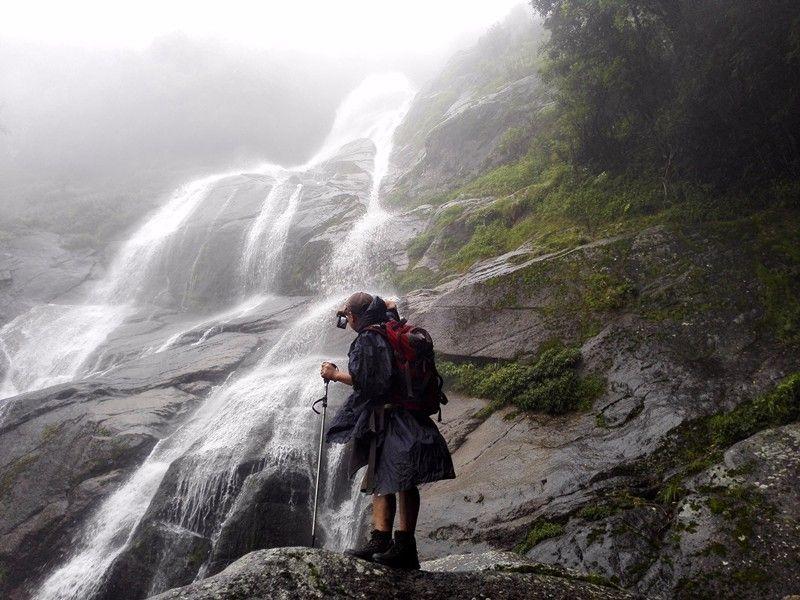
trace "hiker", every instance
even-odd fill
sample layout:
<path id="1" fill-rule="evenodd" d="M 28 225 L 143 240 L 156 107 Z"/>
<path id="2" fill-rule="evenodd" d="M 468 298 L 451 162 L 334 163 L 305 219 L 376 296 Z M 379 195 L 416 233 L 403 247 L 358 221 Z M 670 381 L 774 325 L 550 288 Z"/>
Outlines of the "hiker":
<path id="1" fill-rule="evenodd" d="M 363 466 L 367 466 L 361 491 L 372 495 L 372 528 L 369 539 L 362 547 L 346 550 L 346 554 L 392 567 L 418 569 L 419 563 L 414 533 L 420 506 L 419 484 L 455 477 L 452 461 L 445 440 L 428 414 L 447 399 L 435 398 L 435 407 L 424 410 L 415 404 L 402 401 L 407 395 L 409 385 L 399 375 L 395 352 L 386 335 L 386 328 L 402 327 L 395 304 L 362 292 L 352 295 L 338 313 L 357 334 L 348 351 L 348 371 L 339 370 L 332 362 L 322 362 L 321 375 L 325 380 L 335 381 L 353 386 L 353 392 L 334 418 L 327 432 L 326 440 L 335 443 L 352 443 L 350 478 Z M 437 392 L 441 394 L 441 380 L 433 367 L 438 383 Z M 431 370 L 433 363 L 431 343 L 430 362 L 425 370 Z M 392 541 L 392 533 L 396 512 L 398 520 Z"/>

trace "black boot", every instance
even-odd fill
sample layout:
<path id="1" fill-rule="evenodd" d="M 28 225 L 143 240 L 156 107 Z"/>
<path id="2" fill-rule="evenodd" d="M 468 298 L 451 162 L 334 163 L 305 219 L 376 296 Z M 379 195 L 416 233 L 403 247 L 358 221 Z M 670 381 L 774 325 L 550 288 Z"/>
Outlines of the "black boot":
<path id="1" fill-rule="evenodd" d="M 373 554 L 382 553 L 389 549 L 392 543 L 391 532 L 385 532 L 377 530 L 372 530 L 368 541 L 360 547 L 345 550 L 344 554 L 369 561 L 373 561 Z"/>
<path id="2" fill-rule="evenodd" d="M 380 553 L 376 553 L 373 557 L 374 561 L 380 564 L 394 568 L 411 569 L 420 569 L 415 539 L 411 533 L 396 530 L 394 540 L 391 546 L 387 551 Z"/>

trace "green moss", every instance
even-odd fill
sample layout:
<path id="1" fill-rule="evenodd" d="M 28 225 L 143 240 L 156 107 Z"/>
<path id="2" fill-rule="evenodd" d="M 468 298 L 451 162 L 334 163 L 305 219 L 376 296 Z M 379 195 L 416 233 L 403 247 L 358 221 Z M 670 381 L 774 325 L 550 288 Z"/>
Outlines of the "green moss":
<path id="1" fill-rule="evenodd" d="M 676 473 L 666 485 L 674 485 L 683 478 L 693 475 L 720 461 L 725 450 L 735 443 L 767 428 L 783 425 L 800 419 L 800 371 L 787 377 L 772 390 L 742 403 L 730 412 L 696 419 L 677 428 L 666 442 L 648 458 L 631 467 L 632 471 L 646 477 L 662 478 L 667 473 Z M 662 488 L 660 494 L 669 495 L 668 491 Z"/>
<path id="2" fill-rule="evenodd" d="M 41 438 L 42 443 L 47 443 L 52 440 L 56 438 L 60 429 L 60 424 L 52 424 L 46 426 L 42 429 Z"/>
<path id="3" fill-rule="evenodd" d="M 407 247 L 407 253 L 410 260 L 415 261 L 419 260 L 427 250 L 435 238 L 435 232 L 432 230 L 426 230 L 424 233 L 412 239 L 412 240 Z"/>
<path id="4" fill-rule="evenodd" d="M 400 292 L 406 292 L 411 290 L 435 287 L 439 282 L 440 278 L 438 274 L 426 267 L 417 267 L 395 275 L 393 279 L 394 284 Z"/>
<path id="5" fill-rule="evenodd" d="M 698 555 L 703 556 L 715 556 L 724 557 L 728 556 L 728 547 L 723 544 L 718 542 L 714 542 L 708 546 L 698 553 Z"/>
<path id="6" fill-rule="evenodd" d="M 635 288 L 628 282 L 615 275 L 604 273 L 594 273 L 589 276 L 583 299 L 586 309 L 595 312 L 618 310 L 624 307 L 627 302 L 635 293 Z"/>
<path id="7" fill-rule="evenodd" d="M 685 488 L 681 484 L 681 478 L 671 478 L 659 491 L 657 495 L 660 502 L 667 505 L 673 504 L 685 496 L 686 492 Z"/>
<path id="8" fill-rule="evenodd" d="M 619 589 L 618 581 L 616 577 L 608 578 L 596 573 L 580 574 L 569 572 L 557 566 L 549 565 L 541 564 L 502 565 L 494 565 L 493 570 L 509 573 L 532 574 L 554 577 L 576 581 L 583 581 L 597 585 Z"/>
<path id="9" fill-rule="evenodd" d="M 319 568 L 315 564 L 311 562 L 307 562 L 308 568 L 309 568 L 310 582 L 313 587 L 318 590 L 324 594 L 327 594 L 328 590 L 328 587 L 323 580 Z"/>
<path id="10" fill-rule="evenodd" d="M 727 507 L 727 503 L 723 502 L 720 498 L 716 497 L 712 497 L 707 499 L 707 504 L 711 512 L 716 515 L 720 515 L 724 513 Z"/>
<path id="11" fill-rule="evenodd" d="M 762 284 L 762 299 L 765 311 L 764 321 L 781 340 L 791 343 L 800 343 L 800 266 L 792 269 L 769 269 L 762 266 L 757 270 L 758 276 Z"/>
<path id="12" fill-rule="evenodd" d="M 537 163 L 533 155 L 529 154 L 520 160 L 514 163 L 500 166 L 474 180 L 456 192 L 461 195 L 478 197 L 493 196 L 506 196 L 536 182 L 541 172 L 541 167 Z"/>
<path id="13" fill-rule="evenodd" d="M 557 415 L 581 408 L 588 408 L 593 400 L 605 390 L 605 381 L 596 376 L 581 377 L 575 372 L 581 358 L 579 349 L 560 346 L 547 348 L 539 354 L 534 363 L 530 365 L 518 363 L 492 363 L 481 366 L 470 363 L 456 364 L 444 361 L 440 363 L 439 370 L 450 386 L 465 393 L 490 400 L 485 416 L 500 407 L 511 404 L 523 409 Z"/>
<path id="14" fill-rule="evenodd" d="M 616 513 L 618 508 L 608 504 L 599 504 L 597 505 L 590 505 L 582 508 L 577 514 L 578 517 L 588 520 L 594 521 L 606 518 Z"/>
<path id="15" fill-rule="evenodd" d="M 740 405 L 729 413 L 715 416 L 710 419 L 708 424 L 712 441 L 718 446 L 728 446 L 751 435 L 759 430 L 792 422 L 800 419 L 800 371 L 786 378 L 772 391 Z"/>
<path id="16" fill-rule="evenodd" d="M 464 206 L 456 204 L 448 207 L 438 213 L 425 230 L 424 232 L 412 239 L 407 247 L 407 252 L 410 260 L 415 261 L 422 257 L 436 237 L 442 233 L 447 227 L 457 220 L 460 215 L 464 212 Z"/>
<path id="17" fill-rule="evenodd" d="M 6 497 L 10 492 L 17 477 L 21 474 L 32 464 L 38 459 L 38 455 L 34 454 L 29 454 L 18 459 L 9 464 L 2 476 L 0 476 L 0 498 Z"/>
<path id="18" fill-rule="evenodd" d="M 528 532 L 524 540 L 514 548 L 516 553 L 525 554 L 542 541 L 561 535 L 564 531 L 564 527 L 560 524 L 548 521 L 542 521 L 536 523 Z"/>

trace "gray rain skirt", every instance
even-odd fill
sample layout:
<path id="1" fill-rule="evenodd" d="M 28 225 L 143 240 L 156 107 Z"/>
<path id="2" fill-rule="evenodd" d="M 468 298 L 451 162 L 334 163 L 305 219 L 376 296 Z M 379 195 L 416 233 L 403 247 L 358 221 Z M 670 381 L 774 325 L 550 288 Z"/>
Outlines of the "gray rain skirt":
<path id="1" fill-rule="evenodd" d="M 374 470 L 372 485 L 362 491 L 380 495 L 389 494 L 410 489 L 421 484 L 455 477 L 452 460 L 446 442 L 431 418 L 424 414 L 393 406 L 384 411 L 383 428 L 377 432 Z M 364 436 L 368 439 L 354 440 L 350 466 L 351 477 L 369 461 L 370 443 L 371 436 Z"/>

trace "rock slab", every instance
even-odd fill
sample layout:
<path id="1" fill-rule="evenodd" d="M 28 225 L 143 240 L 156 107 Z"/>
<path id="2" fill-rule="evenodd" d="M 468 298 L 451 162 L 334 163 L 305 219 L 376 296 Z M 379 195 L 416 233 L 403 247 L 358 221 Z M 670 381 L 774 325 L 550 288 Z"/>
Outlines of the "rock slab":
<path id="1" fill-rule="evenodd" d="M 159 600 L 240 600 L 261 598 L 302 600 L 315 598 L 374 598 L 397 599 L 417 598 L 520 599 L 532 600 L 543 599 L 593 599 L 614 600 L 634 597 L 617 589 L 566 576 L 538 574 L 534 563 L 517 565 L 511 570 L 490 570 L 451 572 L 407 571 L 391 569 L 328 551 L 294 547 L 252 552 L 244 556 L 218 575 L 153 597 Z"/>

